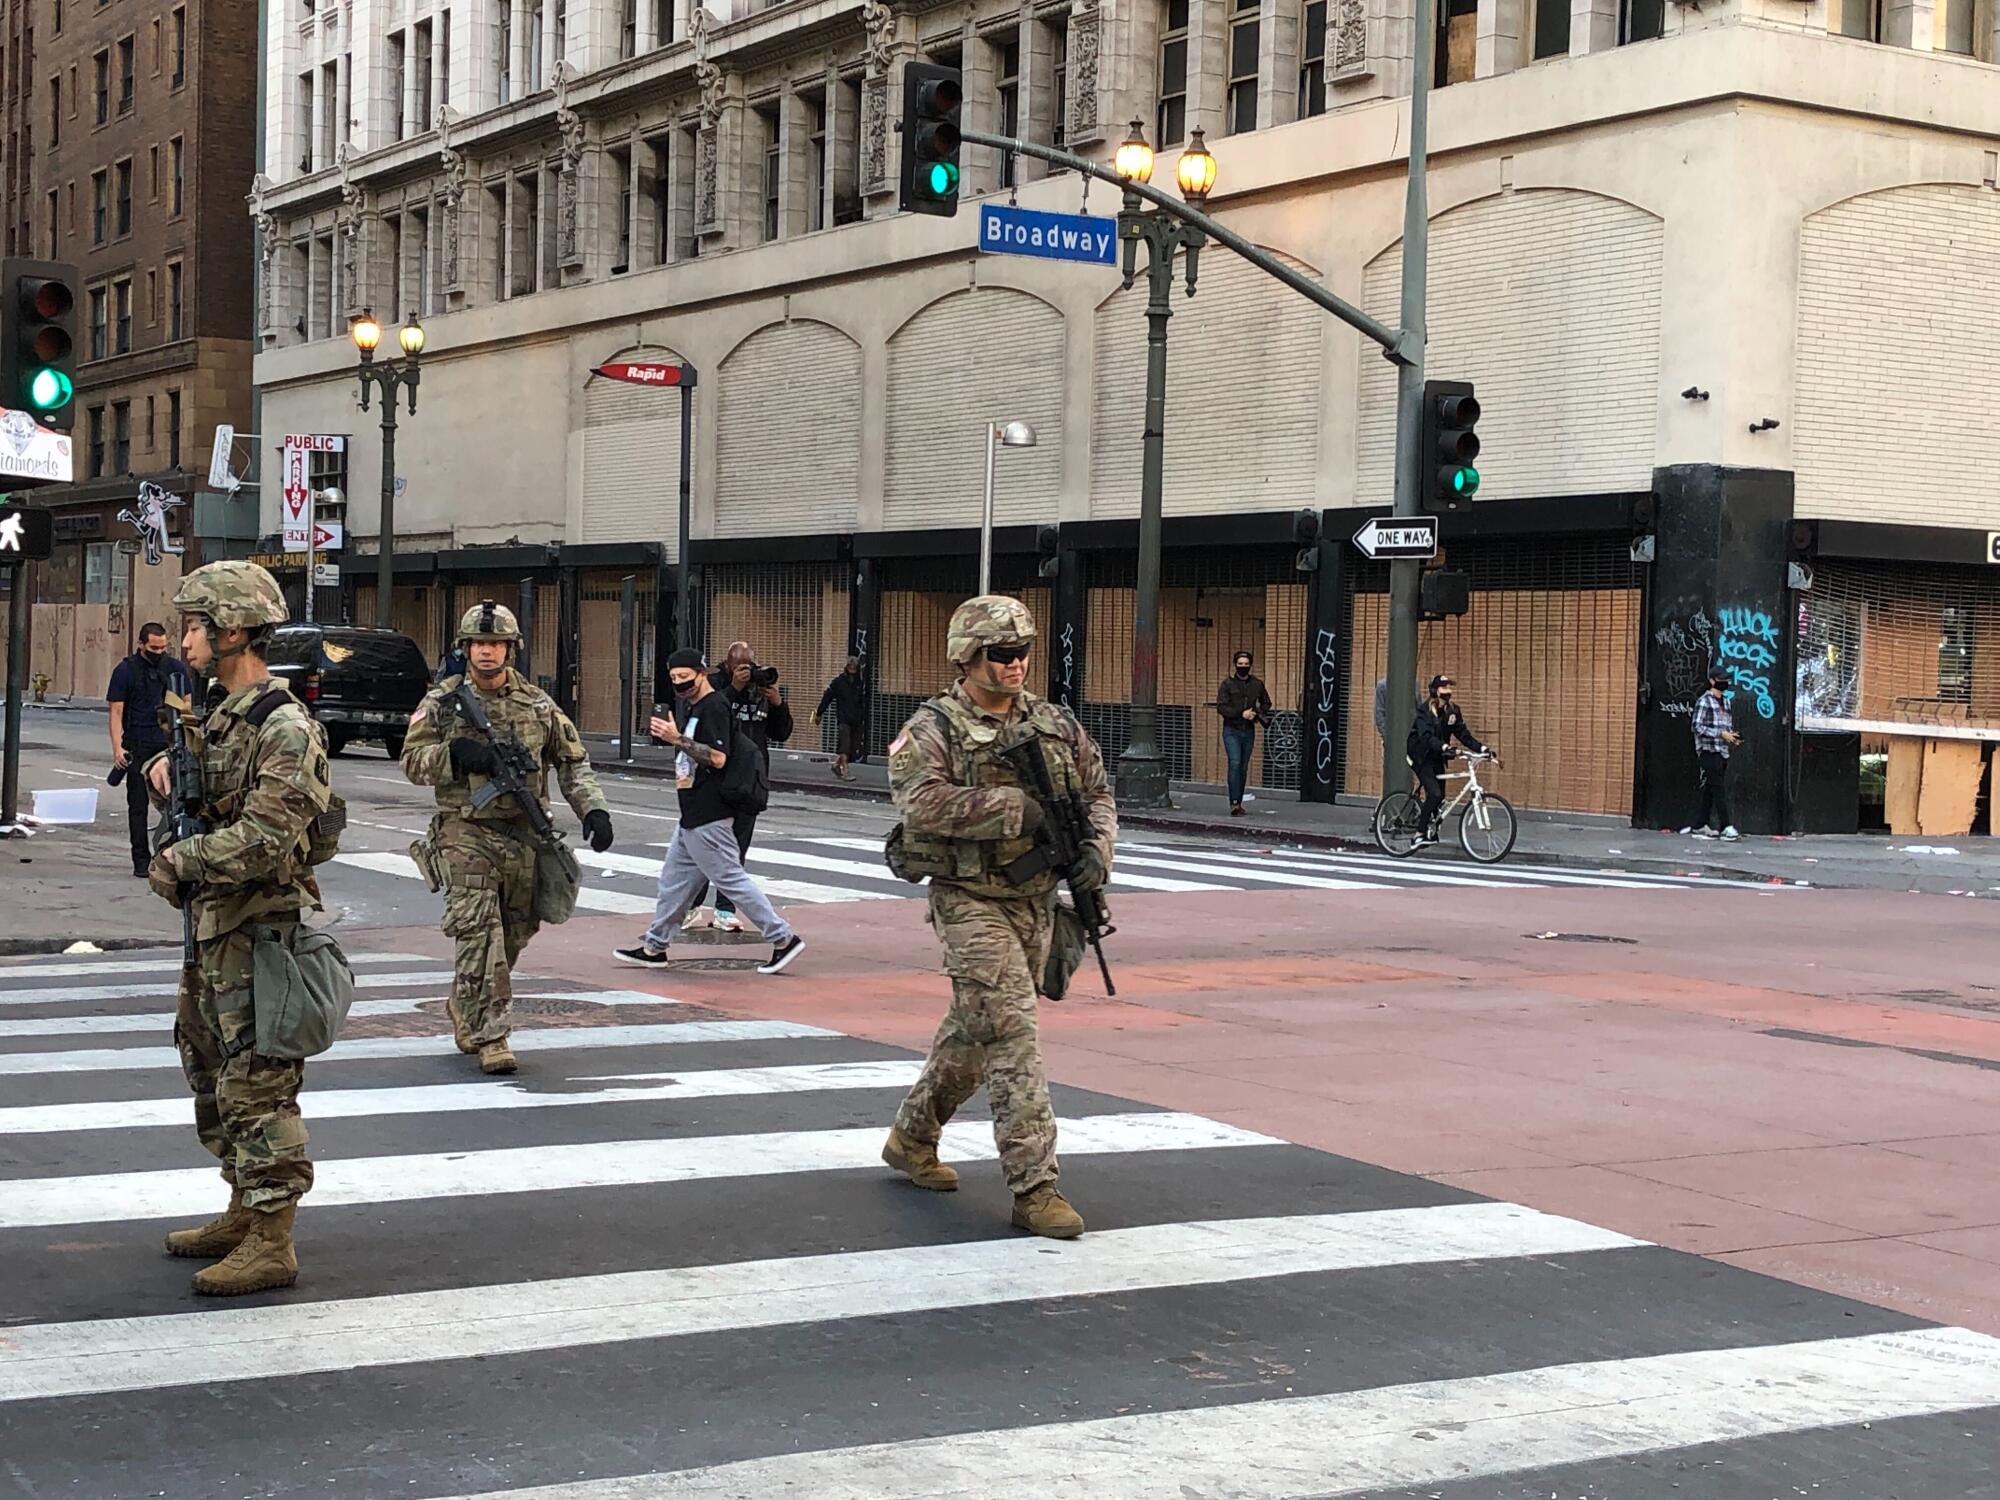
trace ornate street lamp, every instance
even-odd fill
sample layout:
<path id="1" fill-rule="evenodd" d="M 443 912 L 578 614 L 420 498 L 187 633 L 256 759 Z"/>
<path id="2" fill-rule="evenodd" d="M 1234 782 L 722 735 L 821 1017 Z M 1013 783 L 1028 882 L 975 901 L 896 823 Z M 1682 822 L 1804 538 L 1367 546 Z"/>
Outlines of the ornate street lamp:
<path id="1" fill-rule="evenodd" d="M 381 391 L 382 465 L 377 581 L 377 629 L 392 629 L 396 398 L 399 387 L 407 392 L 408 411 L 414 415 L 420 373 L 419 361 L 425 342 L 425 332 L 414 318 L 398 331 L 397 341 L 405 357 L 401 364 L 375 362 L 375 352 L 382 338 L 382 326 L 365 307 L 351 325 L 350 334 L 359 353 L 360 408 L 368 411 L 373 387 L 379 385 Z"/>

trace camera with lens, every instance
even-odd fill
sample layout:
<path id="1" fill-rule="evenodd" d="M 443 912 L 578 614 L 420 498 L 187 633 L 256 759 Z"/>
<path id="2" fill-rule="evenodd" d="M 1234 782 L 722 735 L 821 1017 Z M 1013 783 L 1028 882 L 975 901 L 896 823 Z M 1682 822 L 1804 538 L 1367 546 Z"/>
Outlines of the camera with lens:
<path id="1" fill-rule="evenodd" d="M 779 678 L 779 670 L 775 667 L 765 667 L 752 664 L 749 678 L 750 684 L 759 687 L 768 687 L 776 684 Z"/>

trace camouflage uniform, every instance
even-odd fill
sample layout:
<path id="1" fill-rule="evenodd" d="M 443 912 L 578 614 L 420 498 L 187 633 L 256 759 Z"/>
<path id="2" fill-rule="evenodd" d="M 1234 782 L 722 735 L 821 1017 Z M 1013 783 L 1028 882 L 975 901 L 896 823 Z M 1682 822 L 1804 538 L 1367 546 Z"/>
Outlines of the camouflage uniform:
<path id="1" fill-rule="evenodd" d="M 332 794 L 325 733 L 301 704 L 287 700 L 255 725 L 245 715 L 275 684 L 267 679 L 230 693 L 187 737 L 201 764 L 204 815 L 213 831 L 180 840 L 155 858 L 149 875 L 156 891 L 180 905 L 179 884 L 190 883 L 199 957 L 181 974 L 174 1034 L 186 1078 L 194 1092 L 197 1133 L 232 1188 L 230 1211 L 209 1226 L 168 1236 L 172 1253 L 201 1256 L 229 1254 L 258 1219 L 282 1221 L 282 1242 L 265 1246 L 290 1258 L 290 1211 L 313 1183 L 306 1131 L 297 1102 L 304 1064 L 256 1054 L 252 945 L 259 936 L 292 942 L 303 911 L 321 909 L 320 893 L 307 858 L 308 825 L 330 805 Z M 252 563 L 224 562 L 199 569 L 184 581 L 174 604 L 185 612 L 206 614 L 222 629 L 280 622 L 287 613 L 274 579 Z M 195 1279 L 197 1291 L 233 1293 L 288 1283 L 295 1273 L 211 1285 L 204 1278 L 231 1271 L 235 1256 Z"/>
<path id="2" fill-rule="evenodd" d="M 452 699 L 462 678 L 450 675 L 438 683 L 411 717 L 401 764 L 410 782 L 435 787 L 437 807 L 431 826 L 445 888 L 443 934 L 456 940 L 455 972 L 449 1004 L 460 1050 L 475 1052 L 507 1040 L 511 1029 L 511 969 L 539 926 L 534 899 L 536 840 L 511 797 L 502 797 L 477 810 L 470 804 L 473 791 L 488 779 L 476 772 L 461 777 L 451 767 L 450 750 L 453 738 L 480 738 L 456 711 Z M 472 681 L 496 737 L 519 742 L 539 768 L 554 767 L 563 795 L 580 818 L 609 808 L 576 727 L 548 695 L 509 666 L 504 683 L 492 692 Z M 478 608 L 467 614 L 460 639 L 519 639 L 512 614 L 505 609 L 493 610 L 495 636 L 477 635 Z M 547 807 L 545 780 L 538 776 L 534 791 Z"/>
<path id="3" fill-rule="evenodd" d="M 1027 798 L 1012 768 L 992 752 L 1028 732 L 1040 737 L 1055 783 L 1081 792 L 1097 837 L 1091 842 L 1107 872 L 1116 835 L 1116 814 L 1099 749 L 1067 709 L 1023 691 L 1005 715 L 978 707 L 961 682 L 914 714 L 888 749 L 892 792 L 903 819 L 904 846 L 912 863 L 930 869 L 929 920 L 940 939 L 954 994 L 920 1077 L 898 1111 L 894 1131 L 906 1142 L 934 1153 L 943 1126 L 984 1079 L 989 1090 L 999 1157 L 1009 1185 L 1018 1198 L 1057 1181 L 1056 1132 L 1037 1032 L 1036 988 L 1049 956 L 1057 875 L 1047 871 L 1016 885 L 1003 868 L 1035 846 L 1023 830 Z M 963 605 L 953 621 L 952 657 L 962 665 L 986 645 L 1033 641 L 1033 621 L 1015 600 L 986 596 Z"/>

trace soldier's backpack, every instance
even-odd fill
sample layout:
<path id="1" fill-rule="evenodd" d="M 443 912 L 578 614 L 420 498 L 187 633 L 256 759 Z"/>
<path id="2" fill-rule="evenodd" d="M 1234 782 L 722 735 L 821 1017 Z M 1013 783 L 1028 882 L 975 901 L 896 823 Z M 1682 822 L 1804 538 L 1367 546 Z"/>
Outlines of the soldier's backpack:
<path id="1" fill-rule="evenodd" d="M 331 860 L 338 852 L 340 834 L 347 825 L 347 804 L 339 794 L 330 792 L 329 806 L 308 824 L 306 835 L 306 856 L 308 865 L 316 866 Z M 244 720 L 254 728 L 259 728 L 281 707 L 298 701 L 286 686 L 275 683 L 256 699 L 245 712 Z"/>

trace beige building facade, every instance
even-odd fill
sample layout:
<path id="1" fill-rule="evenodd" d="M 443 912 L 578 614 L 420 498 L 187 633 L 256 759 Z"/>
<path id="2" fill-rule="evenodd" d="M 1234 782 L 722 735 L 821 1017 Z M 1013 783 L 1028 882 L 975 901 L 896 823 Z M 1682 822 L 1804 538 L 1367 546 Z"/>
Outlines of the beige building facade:
<path id="1" fill-rule="evenodd" d="M 1044 669 L 1116 748 L 1130 660 L 1130 546 L 1138 495 L 1145 291 L 1108 268 L 978 253 L 979 201 L 1115 217 L 1115 190 L 969 147 L 962 212 L 948 221 L 893 212 L 899 68 L 919 56 L 964 68 L 967 122 L 1104 158 L 1136 118 L 1163 153 L 1198 127 L 1219 161 L 1212 207 L 1230 226 L 1391 323 L 1397 306 L 1412 14 L 1393 0 L 912 5 L 797 0 L 724 18 L 677 3 L 523 0 L 289 5 L 268 60 L 267 178 L 258 183 L 264 431 L 349 433 L 350 526 L 363 549 L 376 528 L 374 422 L 356 412 L 348 316 L 421 317 L 428 335 L 419 409 L 399 430 L 398 550 L 413 557 L 398 616 L 422 637 L 462 594 L 526 569 L 549 594 L 560 685 L 590 697 L 585 605 L 637 568 L 653 596 L 672 587 L 679 429 L 674 396 L 592 377 L 611 358 L 680 360 L 696 367 L 692 538 L 708 640 L 760 624 L 800 679 L 827 673 L 865 635 L 883 728 L 935 685 L 934 615 L 970 588 L 988 419 L 1031 421 L 1041 441 L 998 460 L 999 581 L 1043 593 L 1076 647 Z M 1771 740 L 1745 761 L 1777 825 L 1807 796 L 1787 752 L 1810 719 L 1855 730 L 1920 697 L 1979 711 L 2000 712 L 2000 603 L 1983 569 L 2000 505 L 1977 480 L 2000 460 L 1990 369 L 2000 323 L 2000 76 L 1992 5 L 1759 0 L 1713 6 L 1443 0 L 1442 78 L 1432 102 L 1430 374 L 1477 383 L 1485 481 L 1470 514 L 1446 518 L 1446 563 L 1472 572 L 1472 611 L 1424 626 L 1424 660 L 1457 672 L 1476 721 L 1525 765 L 1511 791 L 1528 804 L 1652 816 L 1685 784 L 1689 660 L 1724 650 L 1727 620 L 1753 619 L 1737 704 Z M 1202 705 L 1236 645 L 1254 642 L 1284 715 L 1265 746 L 1259 780 L 1314 796 L 1380 790 L 1369 707 L 1383 654 L 1380 579 L 1344 542 L 1356 518 L 1390 501 L 1394 372 L 1374 347 L 1226 251 L 1210 247 L 1170 326 L 1162 695 L 1178 774 L 1212 779 L 1221 758 Z M 1967 661 L 1887 668 L 1886 616 L 1925 600 L 1904 636 L 1960 632 Z"/>

